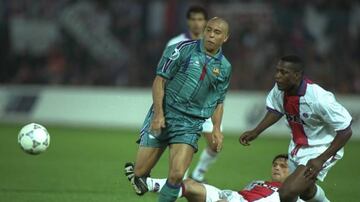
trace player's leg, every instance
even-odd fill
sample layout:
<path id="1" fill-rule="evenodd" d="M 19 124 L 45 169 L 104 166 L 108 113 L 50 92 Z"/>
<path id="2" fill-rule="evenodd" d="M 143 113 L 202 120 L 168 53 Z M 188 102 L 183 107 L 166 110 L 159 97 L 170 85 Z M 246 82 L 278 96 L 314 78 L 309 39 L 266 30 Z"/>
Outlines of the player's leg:
<path id="1" fill-rule="evenodd" d="M 178 195 L 178 198 L 183 197 L 187 198 L 187 200 L 192 201 L 205 201 L 206 195 L 206 191 L 203 185 L 191 179 L 187 179 L 183 181 L 182 186 Z M 150 192 L 152 192 L 159 193 L 159 192 L 164 186 L 167 180 L 166 178 L 159 178 L 161 179 L 153 178 L 149 177 L 148 179 L 147 177 L 147 185 Z"/>
<path id="2" fill-rule="evenodd" d="M 190 202 L 202 202 L 206 201 L 206 190 L 204 185 L 193 180 L 189 179 L 188 179 L 183 182 L 184 184 L 185 189 L 183 191 L 183 196 Z"/>
<path id="3" fill-rule="evenodd" d="M 211 185 L 199 183 L 191 179 L 188 179 L 184 181 L 184 182 L 185 187 L 183 195 L 188 201 L 193 202 L 243 202 L 247 201 L 238 193 L 231 190 L 221 190 Z"/>
<path id="4" fill-rule="evenodd" d="M 329 200 L 326 196 L 324 191 L 319 185 L 315 184 L 314 185 L 310 187 L 302 193 L 300 194 L 300 198 L 303 200 L 311 202 L 329 202 Z M 330 159 L 326 162 L 325 163 L 322 169 L 319 174 L 318 173 L 317 179 L 323 182 L 329 170 L 336 164 L 337 160 L 336 158 L 331 158 L 333 159 Z"/>
<path id="5" fill-rule="evenodd" d="M 303 194 L 299 197 L 303 200 L 309 202 L 329 202 L 329 200 L 326 196 L 324 191 L 319 185 L 315 184 L 315 186 L 311 187 L 310 190 L 308 190 Z"/>
<path id="6" fill-rule="evenodd" d="M 208 170 L 211 165 L 216 161 L 217 157 L 216 144 L 213 143 L 212 136 L 213 125 L 211 121 L 211 119 L 208 119 L 204 122 L 203 127 L 203 135 L 205 138 L 207 142 L 207 147 L 203 149 L 201 153 L 200 158 L 193 172 L 192 173 L 191 178 L 199 182 L 203 182 L 204 180 L 205 174 Z"/>
<path id="7" fill-rule="evenodd" d="M 136 142 L 140 144 L 135 162 L 135 166 L 132 162 L 125 163 L 125 174 L 137 194 L 140 195 L 144 194 L 147 190 L 146 183 L 146 178 L 150 173 L 151 170 L 155 165 L 161 156 L 166 147 L 167 144 L 154 137 L 149 131 L 150 125 L 152 118 L 152 107 L 148 113 L 146 117 L 141 131 L 140 132 L 140 139 Z"/>
<path id="8" fill-rule="evenodd" d="M 148 191 L 148 189 L 146 185 L 146 177 L 149 176 L 151 170 L 155 165 L 161 156 L 165 148 L 160 148 L 144 147 L 140 146 L 138 151 L 137 156 L 135 163 L 135 166 L 134 164 L 130 162 L 125 164 L 125 174 L 133 187 L 136 193 L 136 194 L 141 195 Z"/>
<path id="9" fill-rule="evenodd" d="M 185 181 L 184 179 L 182 186 L 178 195 L 178 198 L 183 197 L 185 197 L 188 201 L 192 201 L 197 202 L 205 201 L 206 197 L 206 190 L 203 184 L 197 182 L 191 179 L 186 179 Z M 147 183 L 149 191 L 159 193 L 159 190 L 161 190 L 165 184 L 167 180 L 166 178 L 157 179 L 155 178 L 149 178 L 151 177 L 147 178 Z"/>
<path id="10" fill-rule="evenodd" d="M 140 146 L 137 155 L 135 163 L 134 174 L 139 177 L 147 176 L 149 175 L 151 170 L 155 165 L 161 156 L 165 149 L 165 147 L 161 148 L 146 147 Z"/>
<path id="11" fill-rule="evenodd" d="M 289 159 L 288 164 L 290 171 L 294 172 L 293 174 L 289 176 L 285 182 L 291 181 L 290 184 L 296 185 L 291 182 L 292 181 L 301 182 L 296 186 L 301 186 L 305 189 L 301 190 L 297 190 L 297 194 L 302 200 L 314 202 L 327 202 L 329 201 L 326 196 L 324 191 L 320 186 L 316 184 L 316 180 L 325 181 L 324 180 L 328 172 L 336 163 L 342 156 L 341 152 L 335 156 L 324 163 L 323 167 L 317 176 L 317 179 L 312 183 L 308 186 L 302 185 L 301 181 L 305 179 L 303 173 L 295 179 L 291 179 L 295 174 L 295 171 L 300 172 L 299 170 L 304 170 L 308 161 L 317 157 L 324 151 L 328 148 L 325 146 L 318 146 L 316 147 L 308 148 L 304 149 L 300 148 L 294 155 L 289 155 Z M 289 151 L 292 151 L 294 147 L 290 144 Z M 288 193 L 294 192 L 294 188 L 292 192 L 291 189 L 285 192 Z M 290 185 L 286 185 L 283 189 L 290 187 Z M 285 195 L 284 190 L 282 191 L 283 195 Z"/>
<path id="12" fill-rule="evenodd" d="M 186 170 L 190 164 L 195 151 L 194 147 L 193 147 L 188 144 L 178 143 L 180 144 L 171 144 L 169 147 L 170 154 L 169 159 L 169 172 L 167 180 L 164 186 L 160 192 L 159 202 L 171 201 L 175 201 L 178 196 L 180 190 L 182 185 L 182 180 Z"/>
<path id="13" fill-rule="evenodd" d="M 183 181 L 182 186 L 177 198 L 184 197 L 190 202 L 217 202 L 221 201 L 228 202 L 238 202 L 247 201 L 243 197 L 236 192 L 229 190 L 221 190 L 213 186 L 197 182 L 191 179 L 187 179 Z M 164 178 L 160 179 L 152 178 L 148 178 L 147 180 L 149 191 L 156 192 L 160 187 L 160 189 L 164 186 L 167 179 Z M 263 200 L 268 202 L 271 201 L 278 201 L 278 196 L 276 200 Z"/>
<path id="14" fill-rule="evenodd" d="M 309 179 L 305 178 L 305 172 L 307 168 L 303 165 L 299 165 L 291 175 L 289 175 L 279 190 L 279 192 L 280 198 L 282 202 L 293 202 L 297 200 L 299 196 L 307 192 L 309 193 L 306 193 L 313 196 L 315 194 L 314 189 L 316 180 L 314 179 Z"/>
<path id="15" fill-rule="evenodd" d="M 315 184 L 315 185 L 311 187 L 303 193 L 300 196 L 300 198 L 306 201 L 313 202 L 329 202 L 329 200 L 326 196 L 324 191 L 319 185 Z M 335 156 L 324 163 L 323 167 L 319 174 L 318 173 L 317 179 L 321 181 L 324 181 L 325 178 L 330 169 L 332 168 L 341 157 L 339 156 Z M 315 155 L 318 156 L 318 155 L 319 154 Z"/>

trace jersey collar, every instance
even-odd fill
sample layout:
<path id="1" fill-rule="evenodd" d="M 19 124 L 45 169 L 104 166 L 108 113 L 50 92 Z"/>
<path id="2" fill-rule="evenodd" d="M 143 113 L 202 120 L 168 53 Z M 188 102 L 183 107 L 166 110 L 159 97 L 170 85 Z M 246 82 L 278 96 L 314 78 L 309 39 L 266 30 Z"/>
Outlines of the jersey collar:
<path id="1" fill-rule="evenodd" d="M 189 40 L 193 40 L 192 39 L 190 32 L 191 31 L 187 31 L 184 33 L 185 37 Z"/>
<path id="2" fill-rule="evenodd" d="M 297 94 L 299 96 L 304 96 L 307 88 L 307 81 L 304 79 L 303 78 L 298 89 Z"/>
<path id="3" fill-rule="evenodd" d="M 197 47 L 198 51 L 203 53 L 206 54 L 205 48 L 204 47 L 204 43 L 203 39 L 201 39 L 197 41 Z M 222 49 L 221 46 L 217 53 L 213 56 L 207 55 L 217 60 L 220 60 L 220 62 L 223 56 L 222 51 Z"/>

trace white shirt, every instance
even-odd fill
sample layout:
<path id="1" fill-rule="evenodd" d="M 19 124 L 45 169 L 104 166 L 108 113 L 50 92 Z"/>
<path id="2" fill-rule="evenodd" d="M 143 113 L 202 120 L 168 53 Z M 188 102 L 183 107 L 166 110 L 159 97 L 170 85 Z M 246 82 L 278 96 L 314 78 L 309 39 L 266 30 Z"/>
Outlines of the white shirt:
<path id="1" fill-rule="evenodd" d="M 181 34 L 176 36 L 170 39 L 166 46 L 167 47 L 180 42 L 183 41 L 187 40 L 191 40 L 191 38 L 189 34 L 187 33 L 183 33 Z"/>
<path id="2" fill-rule="evenodd" d="M 322 145 L 327 145 L 331 143 L 335 137 L 337 131 L 340 131 L 348 128 L 351 124 L 352 118 L 348 111 L 340 104 L 336 100 L 334 96 L 331 92 L 325 90 L 318 85 L 314 84 L 307 80 L 303 80 L 298 91 L 298 95 L 294 96 L 288 96 L 284 94 L 284 92 L 279 90 L 276 84 L 275 85 L 268 95 L 266 101 L 267 109 L 277 113 L 285 114 L 287 119 L 286 124 L 290 128 L 292 135 L 292 141 L 298 145 L 307 145 L 311 146 Z"/>

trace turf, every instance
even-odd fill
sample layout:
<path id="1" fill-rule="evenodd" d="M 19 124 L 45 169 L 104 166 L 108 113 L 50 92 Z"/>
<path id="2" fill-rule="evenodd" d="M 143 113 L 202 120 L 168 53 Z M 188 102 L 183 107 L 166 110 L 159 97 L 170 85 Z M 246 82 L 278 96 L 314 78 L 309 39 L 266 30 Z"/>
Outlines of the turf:
<path id="1" fill-rule="evenodd" d="M 68 201 L 85 202 L 156 201 L 156 195 L 151 193 L 141 197 L 135 196 L 128 182 L 123 175 L 123 163 L 134 159 L 137 147 L 135 141 L 137 137 L 136 132 L 127 130 L 53 127 L 47 127 L 51 135 L 50 147 L 45 153 L 35 156 L 25 154 L 19 147 L 17 143 L 17 134 L 19 126 L 1 124 L 0 129 L 0 202 L 34 201 L 39 202 L 64 202 Z M 265 137 L 261 137 L 249 147 L 243 147 L 238 144 L 236 136 L 227 135 L 224 142 L 225 146 L 217 162 L 208 173 L 207 178 L 208 182 L 222 188 L 238 190 L 251 180 L 258 179 L 267 179 L 270 172 L 270 162 L 273 156 L 287 150 L 288 139 L 273 138 L 268 133 Z M 330 172 L 322 186 L 332 201 L 348 202 L 357 201 L 360 197 L 359 189 L 360 185 L 360 177 L 358 173 L 360 166 L 357 156 L 360 152 L 360 142 L 353 140 L 346 147 L 345 156 Z M 165 177 L 167 170 L 167 152 L 153 171 L 152 175 L 156 177 Z M 204 148 L 204 142 L 200 141 L 200 148 Z M 193 162 L 200 156 L 196 155 Z"/>

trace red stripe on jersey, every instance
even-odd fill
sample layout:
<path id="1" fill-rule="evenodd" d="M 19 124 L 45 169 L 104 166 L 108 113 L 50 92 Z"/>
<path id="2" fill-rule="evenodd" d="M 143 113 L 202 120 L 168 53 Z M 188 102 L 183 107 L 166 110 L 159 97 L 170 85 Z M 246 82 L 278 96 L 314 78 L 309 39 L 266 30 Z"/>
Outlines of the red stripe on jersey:
<path id="1" fill-rule="evenodd" d="M 256 182 L 250 185 L 253 188 L 240 191 L 238 193 L 243 196 L 243 198 L 247 200 L 248 202 L 252 202 L 260 199 L 265 198 L 276 192 L 281 185 L 281 183 L 277 182 Z"/>
<path id="2" fill-rule="evenodd" d="M 300 97 L 298 96 L 288 96 L 285 92 L 284 101 L 284 107 L 286 114 L 287 119 L 292 132 L 293 137 L 293 141 L 298 145 L 308 145 L 308 140 L 303 127 L 302 120 L 300 119 L 300 115 L 299 111 L 300 103 L 299 104 Z"/>
<path id="3" fill-rule="evenodd" d="M 313 81 L 307 78 L 305 78 L 303 79 L 307 82 L 305 83 L 312 84 L 313 84 Z"/>
<path id="4" fill-rule="evenodd" d="M 200 78 L 201 82 L 205 77 L 206 73 L 206 68 L 207 64 L 205 64 L 202 69 L 202 72 Z"/>

